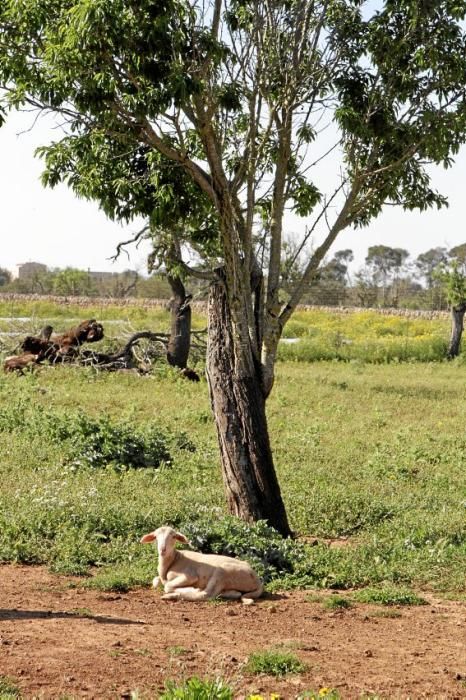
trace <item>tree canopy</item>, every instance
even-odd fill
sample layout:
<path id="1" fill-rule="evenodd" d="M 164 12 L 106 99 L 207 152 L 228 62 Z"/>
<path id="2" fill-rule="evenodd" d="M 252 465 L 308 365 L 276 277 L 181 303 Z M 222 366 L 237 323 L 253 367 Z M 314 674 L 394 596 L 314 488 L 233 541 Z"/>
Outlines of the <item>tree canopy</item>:
<path id="1" fill-rule="evenodd" d="M 0 81 L 3 85 L 2 110 L 29 105 L 61 114 L 66 136 L 41 151 L 46 160 L 45 182 L 52 185 L 65 178 L 80 196 L 96 198 L 108 215 L 126 219 L 141 213 L 150 220 L 162 258 L 170 246 L 165 229 L 177 230 L 181 242 L 195 247 L 194 261 L 209 259 L 210 268 L 224 264 L 231 301 L 240 297 L 252 325 L 249 272 L 257 264 L 264 269 L 267 281 L 260 348 L 255 341 L 257 333 L 248 332 L 255 354 L 262 357 L 266 394 L 270 389 L 276 345 L 285 324 L 340 230 L 348 226 L 364 226 L 389 202 L 411 209 L 445 205 L 445 197 L 431 188 L 425 165 L 432 162 L 449 166 L 465 136 L 466 116 L 465 100 L 466 46 L 461 22 L 466 14 L 466 3 L 458 0 L 365 2 L 361 0 L 287 0 L 235 0 L 202 2 L 181 0 L 6 0 L 0 11 Z M 302 273 L 287 294 L 280 293 L 284 214 L 290 209 L 309 223 L 295 254 L 303 256 Z M 334 189 L 324 192 L 319 177 L 323 155 L 341 158 L 342 168 Z M 324 238 L 320 246 L 309 246 L 319 230 Z M 323 136 L 328 128 L 335 137 L 329 145 Z"/>
<path id="2" fill-rule="evenodd" d="M 466 136 L 466 39 L 463 22 L 466 15 L 466 0 L 259 0 L 4 0 L 0 8 L 0 108 L 3 119 L 11 108 L 33 107 L 60 115 L 66 135 L 43 150 L 48 184 L 66 179 L 79 195 L 98 199 L 109 215 L 126 218 L 141 212 L 150 219 L 160 256 L 182 271 L 187 246 L 197 272 L 217 281 L 213 298 L 221 312 L 209 316 L 213 325 L 224 325 L 212 335 L 210 360 L 220 371 L 208 370 L 214 413 L 224 411 L 239 423 L 233 450 L 232 427 L 217 420 L 221 450 L 231 450 L 225 479 L 234 509 L 250 497 L 245 517 L 265 517 L 283 532 L 290 532 L 277 492 L 269 443 L 251 438 L 266 435 L 264 400 L 272 390 L 278 341 L 286 324 L 341 230 L 365 226 L 388 203 L 410 209 L 446 205 L 446 199 L 431 186 L 427 164 L 436 163 L 449 167 Z M 284 291 L 285 224 L 287 211 L 306 221 L 288 268 L 301 270 Z M 216 351 L 221 338 L 229 361 Z M 334 166 L 334 175 L 329 177 L 324 161 Z M 233 470 L 242 469 L 241 484 Z M 266 489 L 265 474 L 273 475 Z"/>

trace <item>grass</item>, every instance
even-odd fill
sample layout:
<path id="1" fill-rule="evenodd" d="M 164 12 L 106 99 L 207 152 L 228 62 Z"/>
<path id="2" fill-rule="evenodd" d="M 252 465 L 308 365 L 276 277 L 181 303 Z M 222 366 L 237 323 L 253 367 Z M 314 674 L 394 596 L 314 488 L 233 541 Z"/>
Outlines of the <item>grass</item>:
<path id="1" fill-rule="evenodd" d="M 9 678 L 5 676 L 0 675 L 0 700 L 11 700 L 15 699 L 15 698 L 19 700 L 22 696 L 20 691 L 13 681 Z"/>
<path id="2" fill-rule="evenodd" d="M 353 604 L 352 604 L 351 600 L 346 597 L 338 595 L 333 595 L 324 599 L 323 605 L 326 609 L 331 611 L 347 609 L 351 608 Z"/>
<path id="3" fill-rule="evenodd" d="M 2 472 L 0 556 L 3 561 L 44 562 L 62 573 L 84 573 L 97 564 L 99 573 L 88 584 L 122 591 L 150 580 L 156 566 L 152 548 L 138 545 L 139 536 L 166 521 L 184 529 L 197 548 L 220 552 L 228 543 L 240 556 L 249 556 L 269 578 L 271 587 L 312 586 L 342 588 L 369 586 L 383 581 L 448 590 L 464 590 L 465 540 L 464 503 L 466 499 L 462 439 L 456 427 L 465 422 L 461 386 L 456 380 L 458 369 L 450 365 L 369 367 L 323 363 L 311 366 L 279 364 L 276 386 L 269 405 L 269 418 L 277 465 L 293 529 L 301 533 L 324 538 L 348 536 L 349 547 L 334 549 L 323 543 L 312 547 L 274 537 L 260 525 L 254 528 L 232 521 L 225 516 L 214 426 L 209 417 L 206 384 L 191 385 L 170 374 L 140 378 L 128 375 L 95 375 L 85 370 L 59 367 L 21 378 L 7 376 L 0 378 L 3 406 L 11 410 L 19 399 L 40 415 L 40 405 L 58 414 L 81 410 L 95 418 L 106 412 L 116 420 L 124 419 L 139 427 L 153 422 L 172 436 L 182 427 L 196 449 L 186 451 L 174 440 L 170 446 L 171 466 L 120 471 L 110 468 L 75 467 L 67 465 L 62 445 L 43 435 L 25 434 L 21 426 L 1 432 Z"/>
<path id="4" fill-rule="evenodd" d="M 223 681 L 219 678 L 212 680 L 192 677 L 179 686 L 174 682 L 168 681 L 165 688 L 165 692 L 159 696 L 159 700 L 233 700 L 234 696 L 233 690 Z M 322 688 L 318 691 L 306 691 L 298 696 L 296 700 L 322 700 L 324 697 L 327 700 L 340 700 L 340 694 L 335 690 L 328 688 Z M 254 694 L 250 694 L 246 696 L 246 700 L 284 700 L 284 696 L 277 693 L 271 693 L 266 695 Z M 137 693 L 131 696 L 136 700 L 139 696 Z"/>
<path id="5" fill-rule="evenodd" d="M 353 608 L 354 602 L 387 606 L 410 606 L 423 605 L 428 604 L 426 600 L 413 591 L 406 587 L 383 583 L 379 586 L 375 587 L 368 587 L 355 591 L 349 595 L 340 595 L 335 593 L 330 596 L 326 596 L 313 592 L 306 595 L 306 601 L 313 603 L 321 603 L 326 610 L 333 611 Z M 387 611 L 386 616 L 396 616 L 388 614 L 393 611 Z"/>
<path id="6" fill-rule="evenodd" d="M 172 682 L 168 682 L 164 693 L 159 696 L 159 700 L 233 700 L 233 692 L 229 686 L 224 683 L 221 679 L 209 680 L 205 680 L 195 677 L 187 680 L 183 685 L 179 686 Z"/>
<path id="7" fill-rule="evenodd" d="M 174 645 L 176 646 L 169 647 L 168 646 L 167 651 L 170 656 L 182 656 L 188 653 L 188 649 L 180 645 Z"/>
<path id="8" fill-rule="evenodd" d="M 275 649 L 259 651 L 250 655 L 244 670 L 250 674 L 264 674 L 279 677 L 290 674 L 297 674 L 305 672 L 308 668 L 294 653 Z"/>
<path id="9" fill-rule="evenodd" d="M 333 360 L 378 363 L 417 361 L 427 362 L 445 359 L 450 331 L 450 322 L 447 316 L 436 319 L 415 317 L 391 316 L 371 311 L 352 313 L 332 312 L 317 310 L 298 310 L 284 329 L 284 341 L 279 348 L 279 359 L 284 361 L 316 362 Z M 0 331 L 14 333 L 11 338 L 1 338 L 11 353 L 21 337 L 32 331 L 38 332 L 45 322 L 50 323 L 58 331 L 63 331 L 84 318 L 96 317 L 105 325 L 105 339 L 95 348 L 114 349 L 122 345 L 121 339 L 139 330 L 151 330 L 155 332 L 168 332 L 170 325 L 170 315 L 164 306 L 94 304 L 84 308 L 76 304 L 59 305 L 50 301 L 22 301 L 20 295 L 13 301 L 6 301 L 0 297 Z M 193 330 L 200 330 L 206 327 L 206 315 L 195 311 L 192 316 Z M 299 342 L 286 343 L 290 338 Z"/>
<path id="10" fill-rule="evenodd" d="M 280 359 L 308 362 L 336 360 L 347 361 L 355 360 L 374 363 L 413 361 L 438 361 L 445 358 L 450 328 L 449 318 L 432 319 L 382 315 L 374 311 L 365 311 L 354 313 L 329 312 L 321 310 L 297 311 L 285 328 L 284 338 L 298 338 L 299 342 L 280 344 Z"/>
<path id="11" fill-rule="evenodd" d="M 218 462 L 218 449 L 205 380 L 191 384 L 161 364 L 148 376 L 94 372 L 85 368 L 45 367 L 26 377 L 0 375 L 0 477 L 0 560 L 47 564 L 55 572 L 83 575 L 83 585 L 122 591 L 150 583 L 156 568 L 154 548 L 138 544 L 141 535 L 166 522 L 186 533 L 196 549 L 236 555 L 250 560 L 267 582 L 269 590 L 299 587 L 341 589 L 393 588 L 428 589 L 459 596 L 466 591 L 466 451 L 466 389 L 463 362 L 370 364 L 358 362 L 278 363 L 275 386 L 268 404 L 268 419 L 277 470 L 293 531 L 319 542 L 313 547 L 303 541 L 284 541 L 262 523 L 251 526 L 227 517 Z M 135 437 L 144 455 L 147 436 L 156 429 L 168 454 L 156 466 L 145 458 L 143 468 L 130 468 L 119 457 Z M 82 446 L 89 425 L 99 433 L 100 460 L 73 461 L 72 445 Z M 346 547 L 334 548 L 325 541 L 345 537 Z M 106 448 L 121 440 L 122 448 L 117 456 Z M 78 415 L 87 416 L 84 428 Z"/>
<path id="12" fill-rule="evenodd" d="M 57 330 L 65 329 L 84 318 L 97 318 L 111 329 L 124 325 L 138 330 L 142 328 L 149 328 L 155 331 L 163 331 L 170 327 L 170 315 L 166 308 L 166 303 L 156 306 L 150 306 L 139 304 L 125 304 L 123 300 L 121 305 L 102 303 L 92 303 L 88 306 L 83 307 L 76 303 L 64 304 L 58 304 L 52 301 L 37 301 L 23 300 L 19 294 L 14 300 L 6 300 L 0 297 L 0 316 L 1 328 L 11 329 L 12 322 L 4 319 L 17 319 L 13 325 L 17 324 L 30 331 L 31 323 L 39 328 L 46 322 L 57 325 Z M 206 326 L 205 315 L 196 312 L 192 314 L 193 326 L 196 330 Z"/>
<path id="13" fill-rule="evenodd" d="M 409 589 L 390 586 L 383 586 L 376 588 L 367 588 L 357 591 L 353 594 L 353 598 L 358 602 L 389 606 L 402 606 L 425 605 L 427 601 Z"/>

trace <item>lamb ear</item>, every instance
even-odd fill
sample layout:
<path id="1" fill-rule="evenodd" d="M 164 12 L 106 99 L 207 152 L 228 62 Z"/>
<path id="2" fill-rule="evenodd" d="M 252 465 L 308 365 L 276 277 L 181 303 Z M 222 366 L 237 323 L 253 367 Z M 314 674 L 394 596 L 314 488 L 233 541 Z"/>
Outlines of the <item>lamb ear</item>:
<path id="1" fill-rule="evenodd" d="M 153 542 L 156 538 L 156 536 L 154 532 L 150 532 L 152 533 L 145 534 L 140 540 L 140 543 L 148 543 Z"/>
<path id="2" fill-rule="evenodd" d="M 189 541 L 186 537 L 186 536 L 181 533 L 177 532 L 176 533 L 174 536 L 175 539 L 183 543 L 189 544 Z"/>

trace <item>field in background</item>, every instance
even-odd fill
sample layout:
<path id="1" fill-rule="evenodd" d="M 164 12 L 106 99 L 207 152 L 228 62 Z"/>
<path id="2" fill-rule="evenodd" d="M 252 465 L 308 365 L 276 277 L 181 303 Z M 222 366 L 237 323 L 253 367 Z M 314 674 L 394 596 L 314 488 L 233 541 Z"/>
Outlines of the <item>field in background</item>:
<path id="1" fill-rule="evenodd" d="M 153 551 L 138 544 L 141 534 L 169 521 L 187 533 L 198 549 L 221 552 L 227 543 L 229 553 L 248 557 L 266 578 L 270 589 L 303 586 L 338 588 L 389 586 L 451 591 L 457 596 L 465 590 L 466 546 L 466 391 L 463 362 L 368 364 L 362 354 L 351 362 L 292 362 L 285 360 L 301 343 L 284 344 L 268 412 L 270 430 L 278 473 L 296 541 L 286 543 L 260 523 L 252 528 L 229 518 L 225 514 L 214 424 L 211 417 L 206 383 L 189 384 L 161 363 L 150 376 L 95 372 L 89 368 L 45 367 L 26 377 L 0 376 L 0 480 L 0 561 L 43 562 L 58 572 L 83 574 L 84 585 L 121 589 L 150 582 L 154 568 Z M 431 348 L 448 336 L 448 320 L 395 319 L 368 313 L 351 315 L 298 312 L 287 331 L 306 345 L 316 339 L 339 352 L 373 343 L 373 347 L 405 347 L 419 338 Z M 168 314 L 162 310 L 128 309 L 124 322 L 134 328 L 168 329 Z M 110 450 L 117 443 L 126 455 L 136 443 L 148 451 L 138 468 L 130 468 Z M 33 317 L 35 329 L 57 318 L 57 330 L 62 328 L 58 309 L 17 309 L 21 314 Z M 119 318 L 115 309 L 86 309 L 85 317 L 94 315 L 105 323 Z M 157 468 L 145 465 L 156 448 L 163 459 Z M 203 327 L 204 317 L 196 316 L 196 326 Z M 318 359 L 304 356 L 291 355 L 295 359 Z M 114 326 L 108 323 L 106 331 L 112 335 Z"/>
<path id="2" fill-rule="evenodd" d="M 310 362 L 326 360 L 357 361 L 376 363 L 415 361 L 431 362 L 444 360 L 446 354 L 450 330 L 450 321 L 447 313 L 427 314 L 417 312 L 395 315 L 374 311 L 343 312 L 337 309 L 333 311 L 316 309 L 297 311 L 285 328 L 283 339 L 280 345 L 279 360 Z M 88 299 L 85 306 L 78 303 L 62 304 L 45 300 L 34 302 L 21 299 L 18 294 L 13 300 L 0 300 L 0 339 L 5 352 L 12 352 L 19 339 L 32 331 L 38 332 L 45 323 L 53 325 L 57 332 L 61 332 L 84 318 L 95 318 L 104 324 L 106 338 L 103 345 L 114 347 L 118 344 L 118 339 L 125 338 L 137 330 L 167 332 L 171 324 L 165 301 L 144 306 L 139 303 L 117 305 L 103 302 L 93 305 L 93 300 Z M 203 330 L 206 325 L 205 304 L 199 303 L 194 305 L 193 316 L 193 330 Z"/>
<path id="3" fill-rule="evenodd" d="M 284 334 L 285 342 L 280 346 L 280 359 L 309 362 L 327 360 L 357 360 L 376 363 L 408 361 L 436 361 L 445 359 L 451 322 L 443 314 L 436 318 L 428 318 L 421 315 L 390 315 L 373 311 L 357 311 L 353 313 L 344 313 L 337 311 L 308 310 L 296 312 L 285 328 Z M 286 343 L 286 339 L 299 338 L 299 342 Z"/>

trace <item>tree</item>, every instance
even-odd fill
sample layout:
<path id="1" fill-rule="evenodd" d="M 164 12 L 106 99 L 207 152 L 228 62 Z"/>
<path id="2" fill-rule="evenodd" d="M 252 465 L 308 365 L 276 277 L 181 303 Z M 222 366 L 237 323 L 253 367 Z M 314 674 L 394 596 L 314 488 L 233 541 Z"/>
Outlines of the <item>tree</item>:
<path id="1" fill-rule="evenodd" d="M 466 244 L 461 244 L 451 249 L 448 253 L 449 261 L 439 266 L 437 270 L 436 277 L 443 285 L 445 292 L 451 311 L 451 333 L 450 340 L 447 352 L 447 356 L 450 360 L 459 355 L 461 347 L 462 336 L 464 328 L 464 316 L 466 312 Z"/>
<path id="2" fill-rule="evenodd" d="M 451 166 L 453 156 L 465 139 L 465 38 L 461 22 L 466 14 L 466 1 L 385 0 L 378 12 L 364 0 L 161 0 L 9 0 L 0 7 L 0 81 L 4 86 L 3 111 L 26 104 L 60 113 L 67 124 L 66 139 L 48 151 L 60 154 L 65 172 L 67 151 L 92 142 L 91 168 L 79 157 L 87 181 L 92 178 L 92 165 L 112 140 L 129 154 L 144 150 L 161 209 L 177 200 L 176 187 L 183 202 L 190 198 L 209 214 L 207 227 L 168 227 L 160 253 L 172 269 L 186 269 L 185 249 L 195 250 L 195 272 L 211 280 L 207 374 L 218 435 L 227 498 L 232 512 L 246 519 L 264 518 L 286 535 L 290 531 L 275 472 L 267 427 L 265 405 L 273 386 L 276 355 L 281 333 L 339 233 L 349 226 L 363 226 L 378 215 L 386 201 L 410 209 L 445 205 L 445 198 L 431 188 L 425 165 L 432 162 Z M 285 211 L 289 208 L 309 222 L 297 252 L 307 257 L 302 272 L 285 296 L 281 289 Z M 319 168 L 325 155 L 334 163 L 336 152 L 343 155 L 336 168 L 335 190 L 325 193 L 319 189 Z M 334 144 L 322 143 L 322 124 L 333 124 Z M 308 242 L 319 233 L 321 242 L 311 249 Z M 127 180 L 112 181 L 124 193 Z M 184 254 L 176 261 L 169 253 L 175 249 Z"/>
<path id="3" fill-rule="evenodd" d="M 355 278 L 356 283 L 355 288 L 358 301 L 362 307 L 373 307 L 377 304 L 378 290 L 377 284 L 374 280 L 373 276 L 365 266 L 356 273 Z"/>
<path id="4" fill-rule="evenodd" d="M 435 247 L 419 255 L 414 262 L 415 269 L 417 270 L 417 276 L 424 280 L 427 290 L 430 308 L 444 308 L 445 298 L 443 286 L 438 278 L 436 271 L 439 267 L 447 262 L 447 250 L 443 247 Z"/>
<path id="5" fill-rule="evenodd" d="M 5 268 L 0 267 L 0 287 L 9 284 L 11 281 L 11 274 L 9 270 Z"/>
<path id="6" fill-rule="evenodd" d="M 377 245 L 369 247 L 365 262 L 369 269 L 371 270 L 374 281 L 382 284 L 382 305 L 385 306 L 387 302 L 387 292 L 390 284 L 392 288 L 392 295 L 391 304 L 397 306 L 397 284 L 401 269 L 409 256 L 409 251 L 399 248 L 393 248 L 383 245 Z"/>
<path id="7" fill-rule="evenodd" d="M 418 256 L 415 261 L 415 267 L 417 268 L 419 276 L 424 279 L 428 290 L 431 290 L 436 282 L 435 270 L 442 264 L 447 263 L 447 250 L 443 247 L 435 247 L 419 255 Z"/>
<path id="8" fill-rule="evenodd" d="M 88 273 L 84 271 L 74 268 L 68 267 L 62 270 L 55 270 L 53 276 L 53 292 L 59 295 L 67 295 L 76 296 L 89 294 L 91 285 Z"/>
<path id="9" fill-rule="evenodd" d="M 466 312 L 466 276 L 462 270 L 458 261 L 454 260 L 449 263 L 445 263 L 440 266 L 435 273 L 435 277 L 443 285 L 448 302 L 450 306 L 452 323 L 450 340 L 447 352 L 447 356 L 450 360 L 459 355 L 464 325 L 464 316 Z"/>
<path id="10" fill-rule="evenodd" d="M 303 295 L 303 301 L 313 304 L 334 305 L 339 305 L 344 303 L 347 297 L 347 290 L 349 278 L 348 269 L 348 265 L 353 259 L 353 252 L 346 248 L 345 250 L 337 251 L 331 259 L 327 261 L 323 261 L 320 267 L 318 276 L 308 292 Z"/>
<path id="11" fill-rule="evenodd" d="M 457 269 L 466 274 L 466 243 L 454 247 L 448 251 L 448 256 L 451 260 L 456 262 Z"/>

